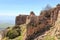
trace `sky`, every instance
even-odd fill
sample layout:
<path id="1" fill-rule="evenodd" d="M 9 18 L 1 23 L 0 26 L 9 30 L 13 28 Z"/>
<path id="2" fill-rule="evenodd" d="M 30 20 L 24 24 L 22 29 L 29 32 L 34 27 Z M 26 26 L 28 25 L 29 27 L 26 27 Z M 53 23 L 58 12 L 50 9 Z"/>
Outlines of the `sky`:
<path id="1" fill-rule="evenodd" d="M 15 17 L 20 14 L 24 14 L 29 15 L 32 10 L 36 15 L 39 15 L 41 10 L 45 8 L 44 7 L 48 4 L 52 6 L 53 7 L 57 5 L 59 2 L 60 4 L 60 0 L 0 0 L 0 23 L 5 22 L 11 22 L 9 23 L 13 22 L 14 24 L 15 20 Z"/>

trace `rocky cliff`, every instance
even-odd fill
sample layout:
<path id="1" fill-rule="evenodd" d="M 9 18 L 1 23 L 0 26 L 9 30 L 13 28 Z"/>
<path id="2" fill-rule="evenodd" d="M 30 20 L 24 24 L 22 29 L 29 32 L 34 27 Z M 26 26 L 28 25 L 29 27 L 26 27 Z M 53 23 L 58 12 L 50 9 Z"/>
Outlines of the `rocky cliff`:
<path id="1" fill-rule="evenodd" d="M 43 35 L 39 36 L 33 40 L 60 40 L 60 8 L 58 12 L 57 15 L 58 13 L 57 19 L 54 24 L 55 25 L 51 27 L 49 31 L 46 31 Z"/>
<path id="2" fill-rule="evenodd" d="M 3 32 L 3 36 L 4 40 L 11 40 L 9 39 L 14 40 L 58 40 L 59 39 L 60 40 L 60 26 L 59 28 L 60 24 L 60 5 L 59 3 L 56 7 L 46 10 L 41 11 L 40 15 L 38 16 L 37 17 L 33 11 L 30 12 L 30 15 L 20 15 L 16 16 L 15 22 L 15 26 L 11 27 L 12 28 L 9 27 L 5 30 Z"/>
<path id="3" fill-rule="evenodd" d="M 35 38 L 39 36 L 38 33 L 39 34 L 46 32 L 44 31 L 50 30 L 51 27 L 55 25 L 55 23 L 57 20 L 60 8 L 60 4 L 57 5 L 57 6 L 48 10 L 45 10 L 41 11 L 40 15 L 38 16 L 35 15 L 33 11 L 29 13 L 31 14 L 29 15 L 20 15 L 16 17 L 15 25 L 16 24 L 17 25 L 26 24 L 27 26 L 26 30 L 27 28 L 27 38 L 29 38 L 25 40 L 31 40 Z M 37 36 L 37 35 L 38 35 L 38 36 Z"/>

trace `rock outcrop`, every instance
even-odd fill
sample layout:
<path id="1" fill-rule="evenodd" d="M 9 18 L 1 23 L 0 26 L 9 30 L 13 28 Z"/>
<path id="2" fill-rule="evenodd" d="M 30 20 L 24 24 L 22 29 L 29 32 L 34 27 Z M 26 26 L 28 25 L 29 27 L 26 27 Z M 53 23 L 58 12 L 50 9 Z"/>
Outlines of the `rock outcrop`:
<path id="1" fill-rule="evenodd" d="M 50 27 L 54 26 L 56 21 L 57 21 L 57 18 L 60 10 L 60 6 L 59 3 L 56 7 L 48 10 L 44 10 L 39 14 L 41 15 L 37 16 L 33 13 L 35 12 L 30 12 L 30 15 L 20 15 L 16 17 L 16 24 L 15 22 L 16 25 L 27 24 L 27 29 L 26 27 L 27 31 L 27 36 L 26 34 L 27 38 L 26 40 L 32 40 L 38 36 L 42 34 L 40 33 L 43 33 L 48 30 L 50 29 Z"/>
<path id="2" fill-rule="evenodd" d="M 15 25 L 16 23 L 16 25 L 20 25 L 26 23 L 26 17 L 29 15 L 20 15 L 16 17 Z"/>

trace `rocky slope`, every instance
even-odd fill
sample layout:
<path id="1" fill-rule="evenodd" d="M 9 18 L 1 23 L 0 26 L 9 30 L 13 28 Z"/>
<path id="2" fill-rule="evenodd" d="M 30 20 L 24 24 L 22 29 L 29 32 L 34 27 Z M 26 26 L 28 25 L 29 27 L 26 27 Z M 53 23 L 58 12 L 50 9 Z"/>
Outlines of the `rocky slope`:
<path id="1" fill-rule="evenodd" d="M 3 34 L 4 34 L 4 40 L 11 40 L 9 39 L 14 40 L 58 40 L 59 39 L 60 40 L 60 26 L 59 28 L 60 24 L 60 11 L 59 7 L 60 9 L 60 5 L 56 6 L 55 8 L 47 10 L 43 10 L 45 11 L 41 12 L 41 15 L 37 16 L 33 13 L 35 12 L 31 12 L 30 15 L 20 15 L 16 17 L 16 24 L 15 22 L 16 25 L 10 28 L 11 27 L 9 27 L 5 30 Z"/>
<path id="2" fill-rule="evenodd" d="M 51 28 L 49 29 L 51 30 L 44 32 L 46 33 L 34 39 L 35 40 L 60 40 L 60 10 L 58 16 L 56 23 L 55 21 L 55 25 Z M 51 37 L 55 37 L 51 39 L 52 38 L 48 38 L 50 36 Z M 46 39 L 46 37 L 47 37 L 47 38 Z"/>

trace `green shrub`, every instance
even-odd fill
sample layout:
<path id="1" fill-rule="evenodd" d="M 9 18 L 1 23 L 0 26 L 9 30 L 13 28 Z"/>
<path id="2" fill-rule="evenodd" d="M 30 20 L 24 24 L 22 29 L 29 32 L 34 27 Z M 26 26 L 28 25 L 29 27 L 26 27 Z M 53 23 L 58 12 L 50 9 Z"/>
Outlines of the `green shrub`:
<path id="1" fill-rule="evenodd" d="M 20 35 L 16 30 L 10 30 L 8 31 L 6 36 L 10 38 L 8 39 L 11 39 L 15 38 Z"/>
<path id="2" fill-rule="evenodd" d="M 34 26 L 34 23 L 31 23 L 32 26 Z"/>
<path id="3" fill-rule="evenodd" d="M 21 29 L 19 25 L 17 25 L 13 27 L 12 30 L 16 30 L 21 36 Z"/>

